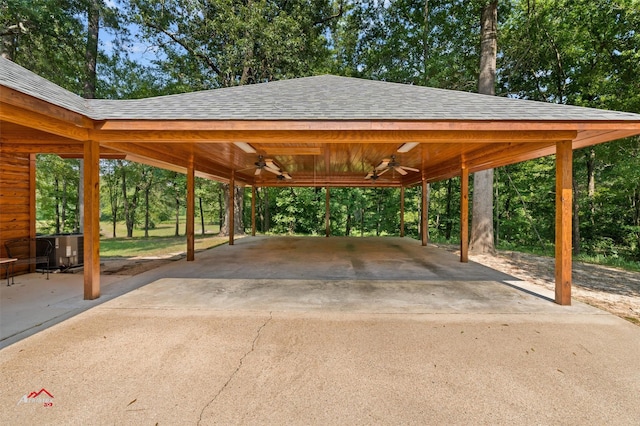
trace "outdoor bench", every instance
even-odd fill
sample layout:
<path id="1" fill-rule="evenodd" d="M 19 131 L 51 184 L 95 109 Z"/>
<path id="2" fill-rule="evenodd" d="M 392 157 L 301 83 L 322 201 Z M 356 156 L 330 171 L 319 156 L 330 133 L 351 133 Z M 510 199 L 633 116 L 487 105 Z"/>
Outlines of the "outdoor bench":
<path id="1" fill-rule="evenodd" d="M 25 264 L 35 264 L 36 266 L 41 265 L 46 265 L 47 281 L 49 278 L 50 255 L 53 250 L 53 246 L 50 240 L 38 238 L 21 238 L 19 239 L 9 240 L 5 242 L 5 246 L 8 257 L 17 259 L 14 264 L 14 266 Z"/>

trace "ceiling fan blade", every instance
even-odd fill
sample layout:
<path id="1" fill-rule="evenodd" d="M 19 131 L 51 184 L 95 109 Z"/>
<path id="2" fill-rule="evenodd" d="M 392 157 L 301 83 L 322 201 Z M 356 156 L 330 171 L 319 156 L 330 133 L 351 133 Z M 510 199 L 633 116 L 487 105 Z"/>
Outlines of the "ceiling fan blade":
<path id="1" fill-rule="evenodd" d="M 372 175 L 373 177 L 373 172 L 369 172 L 365 177 L 364 179 L 371 179 Z"/>
<path id="2" fill-rule="evenodd" d="M 280 171 L 280 167 L 275 164 L 273 160 L 269 159 L 264 159 L 266 167 L 275 170 Z"/>
<path id="3" fill-rule="evenodd" d="M 292 178 L 289 174 L 288 172 L 282 172 L 282 177 L 283 175 L 285 179 L 287 179 L 291 180 Z"/>
<path id="4" fill-rule="evenodd" d="M 378 173 L 377 176 L 380 176 L 385 173 L 389 171 L 390 169 L 391 168 L 387 168 L 383 170 Z"/>
<path id="5" fill-rule="evenodd" d="M 415 168 L 404 166 L 399 166 L 403 169 L 409 171 L 415 172 L 419 172 L 420 170 Z"/>
<path id="6" fill-rule="evenodd" d="M 406 174 L 408 173 L 399 166 L 395 166 L 397 167 L 394 167 L 394 170 L 398 172 L 400 174 L 404 176 L 404 175 L 408 175 Z"/>
<path id="7" fill-rule="evenodd" d="M 259 176 L 261 174 L 262 168 L 256 168 L 255 172 L 255 176 Z"/>
<path id="8" fill-rule="evenodd" d="M 375 169 L 378 170 L 386 169 L 387 168 L 389 163 L 392 160 L 388 159 L 383 159 L 381 162 Z"/>
<path id="9" fill-rule="evenodd" d="M 268 167 L 265 167 L 265 170 L 277 175 L 281 175 L 282 173 L 278 170 L 273 169 Z"/>

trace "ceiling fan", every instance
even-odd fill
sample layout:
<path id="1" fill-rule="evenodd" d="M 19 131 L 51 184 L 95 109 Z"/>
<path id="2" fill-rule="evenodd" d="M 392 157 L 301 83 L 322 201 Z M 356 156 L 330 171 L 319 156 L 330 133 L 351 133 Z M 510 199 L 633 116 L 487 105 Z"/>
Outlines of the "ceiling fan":
<path id="1" fill-rule="evenodd" d="M 391 169 L 387 168 L 379 172 L 377 171 L 379 170 L 375 169 L 367 174 L 364 179 L 376 181 L 380 176 L 389 170 Z"/>
<path id="2" fill-rule="evenodd" d="M 258 161 L 254 163 L 256 167 L 255 172 L 255 176 L 259 176 L 262 172 L 264 170 L 268 171 L 279 176 L 283 174 L 282 173 L 279 166 L 276 165 L 272 159 L 266 159 L 261 155 L 258 156 Z"/>
<path id="3" fill-rule="evenodd" d="M 374 169 L 377 171 L 383 171 L 394 170 L 403 176 L 408 174 L 408 171 L 419 172 L 419 169 L 414 168 L 406 166 L 402 166 L 396 159 L 395 155 L 392 155 L 390 159 L 383 159 L 379 165 Z"/>

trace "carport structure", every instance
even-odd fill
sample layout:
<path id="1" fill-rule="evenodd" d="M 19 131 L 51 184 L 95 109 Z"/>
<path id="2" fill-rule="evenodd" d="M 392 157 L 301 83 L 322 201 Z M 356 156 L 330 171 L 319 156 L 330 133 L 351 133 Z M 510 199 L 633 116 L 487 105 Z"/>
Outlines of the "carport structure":
<path id="1" fill-rule="evenodd" d="M 238 186 L 278 186 L 351 187 L 369 185 L 396 187 L 422 185 L 422 244 L 427 245 L 427 183 L 457 176 L 461 176 L 461 262 L 467 261 L 468 225 L 468 174 L 552 154 L 556 156 L 556 302 L 565 305 L 571 303 L 572 150 L 640 134 L 640 115 L 488 96 L 462 92 L 326 75 L 137 100 L 85 100 L 7 60 L 0 59 L 0 159 L 2 163 L 0 202 L 0 240 L 35 235 L 35 154 L 51 153 L 84 159 L 84 299 L 94 299 L 100 296 L 99 254 L 99 158 L 124 158 L 185 173 L 187 177 L 187 260 L 194 259 L 194 176 L 202 176 Z M 378 180 L 363 180 L 375 170 L 384 171 L 380 163 L 387 158 L 388 171 Z M 393 159 L 400 165 L 419 170 L 403 173 L 394 166 Z"/>

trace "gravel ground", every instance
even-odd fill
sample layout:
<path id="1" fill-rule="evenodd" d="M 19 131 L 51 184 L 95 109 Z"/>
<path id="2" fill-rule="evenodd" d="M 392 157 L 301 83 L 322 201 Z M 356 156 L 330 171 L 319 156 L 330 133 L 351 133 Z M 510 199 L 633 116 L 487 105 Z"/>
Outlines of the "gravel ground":
<path id="1" fill-rule="evenodd" d="M 627 271 L 605 266 L 582 263 L 573 261 L 573 287 L 572 295 L 575 299 L 607 311 L 632 322 L 640 326 L 640 273 Z M 555 262 L 553 258 L 508 251 L 499 251 L 496 256 L 484 255 L 469 255 L 470 260 L 484 265 L 547 289 L 554 290 L 555 286 Z"/>

